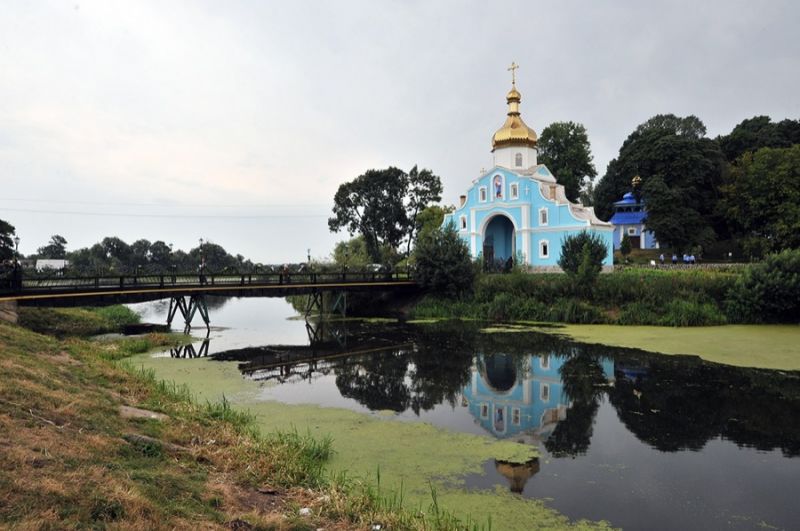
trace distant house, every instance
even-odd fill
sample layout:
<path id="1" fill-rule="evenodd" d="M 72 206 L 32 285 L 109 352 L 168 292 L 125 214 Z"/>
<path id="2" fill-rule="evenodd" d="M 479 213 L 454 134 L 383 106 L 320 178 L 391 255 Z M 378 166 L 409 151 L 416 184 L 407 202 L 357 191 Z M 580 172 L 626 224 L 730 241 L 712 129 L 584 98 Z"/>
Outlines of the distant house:
<path id="1" fill-rule="evenodd" d="M 654 233 L 646 229 L 646 210 L 644 202 L 633 192 L 629 192 L 623 195 L 622 200 L 615 202 L 614 207 L 615 212 L 609 221 L 614 227 L 613 237 L 614 249 L 619 250 L 623 236 L 627 235 L 631 242 L 632 249 L 656 249 L 660 247 L 656 239 Z"/>
<path id="2" fill-rule="evenodd" d="M 69 261 L 64 259 L 37 259 L 35 267 L 38 272 L 42 272 L 47 270 L 51 270 L 56 271 L 62 270 L 69 265 Z"/>

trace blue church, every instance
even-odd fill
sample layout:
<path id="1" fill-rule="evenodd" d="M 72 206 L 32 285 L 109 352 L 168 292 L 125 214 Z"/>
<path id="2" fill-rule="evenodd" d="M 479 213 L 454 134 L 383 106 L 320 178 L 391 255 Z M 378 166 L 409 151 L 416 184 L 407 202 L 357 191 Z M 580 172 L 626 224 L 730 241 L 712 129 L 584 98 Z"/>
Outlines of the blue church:
<path id="1" fill-rule="evenodd" d="M 632 181 L 633 191 L 625 193 L 621 200 L 614 203 L 614 213 L 609 221 L 614 227 L 614 249 L 619 250 L 623 236 L 627 235 L 631 243 L 631 248 L 650 249 L 656 249 L 660 247 L 656 239 L 654 233 L 646 229 L 646 211 L 644 202 L 638 195 L 636 191 L 641 182 L 641 178 L 637 174 Z"/>
<path id="2" fill-rule="evenodd" d="M 569 235 L 589 231 L 601 237 L 607 243 L 608 251 L 604 264 L 605 269 L 613 267 L 613 225 L 597 218 L 593 208 L 569 202 L 563 188 L 546 166 L 537 163 L 538 138 L 534 130 L 526 125 L 520 115 L 521 93 L 516 89 L 514 72 L 517 66 L 512 63 L 512 87 L 506 97 L 508 108 L 505 124 L 492 136 L 493 167 L 476 178 L 465 194 L 460 196 L 459 204 L 454 212 L 445 217 L 444 223 L 454 225 L 462 238 L 467 244 L 474 259 L 481 255 L 487 262 L 506 261 L 510 258 L 539 271 L 561 271 L 556 262 L 560 259 L 562 241 Z"/>

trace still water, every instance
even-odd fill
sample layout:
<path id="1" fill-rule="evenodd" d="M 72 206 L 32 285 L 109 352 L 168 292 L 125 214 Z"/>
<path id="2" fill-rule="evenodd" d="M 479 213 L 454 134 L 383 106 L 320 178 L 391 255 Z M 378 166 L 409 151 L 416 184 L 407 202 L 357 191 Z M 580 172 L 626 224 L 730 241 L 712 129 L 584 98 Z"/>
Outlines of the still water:
<path id="1" fill-rule="evenodd" d="M 654 355 L 636 350 L 585 345 L 531 332 L 484 333 L 478 325 L 458 323 L 418 324 L 347 322 L 319 324 L 292 319 L 292 307 L 278 299 L 221 299 L 210 310 L 214 326 L 209 340 L 161 355 L 191 362 L 235 364 L 244 379 L 260 382 L 255 400 L 342 408 L 407 422 L 424 422 L 450 430 L 517 442 L 538 448 L 540 457 L 527 463 L 485 462 L 482 473 L 464 474 L 462 488 L 486 490 L 501 486 L 520 496 L 547 500 L 547 504 L 572 519 L 608 520 L 612 525 L 630 529 L 798 528 L 800 519 L 800 373 L 736 368 L 703 362 L 697 358 Z M 167 307 L 160 303 L 135 306 L 148 321 L 163 321 Z"/>

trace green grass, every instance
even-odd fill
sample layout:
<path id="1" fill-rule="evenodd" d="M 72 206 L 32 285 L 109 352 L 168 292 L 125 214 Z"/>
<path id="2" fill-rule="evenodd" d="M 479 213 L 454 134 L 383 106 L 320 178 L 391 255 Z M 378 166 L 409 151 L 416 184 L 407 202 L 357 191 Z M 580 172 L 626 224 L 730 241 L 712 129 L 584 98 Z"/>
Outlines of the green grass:
<path id="1" fill-rule="evenodd" d="M 630 269 L 600 276 L 591 293 L 577 296 L 568 276 L 563 274 L 534 274 L 514 273 L 503 275 L 483 275 L 477 279 L 473 295 L 459 299 L 450 299 L 429 295 L 420 300 L 412 310 L 410 317 L 416 319 L 454 318 L 500 321 L 535 321 L 583 324 L 611 324 L 677 326 L 704 326 L 724 324 L 729 322 L 724 310 L 727 294 L 738 278 L 738 273 L 697 270 L 681 271 Z"/>
<path id="2" fill-rule="evenodd" d="M 125 306 L 118 305 L 114 306 L 95 308 L 59 308 L 19 307 L 19 324 L 31 330 L 44 334 L 59 337 L 67 337 L 71 336 L 84 337 L 112 332 L 120 332 L 125 325 L 139 323 L 140 316 Z"/>

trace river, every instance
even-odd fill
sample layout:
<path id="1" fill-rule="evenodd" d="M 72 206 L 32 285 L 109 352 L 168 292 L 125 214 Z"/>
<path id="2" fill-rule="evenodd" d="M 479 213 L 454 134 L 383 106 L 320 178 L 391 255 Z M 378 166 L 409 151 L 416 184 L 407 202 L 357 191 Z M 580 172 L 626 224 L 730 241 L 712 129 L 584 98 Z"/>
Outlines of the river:
<path id="1" fill-rule="evenodd" d="M 265 429 L 296 429 L 333 437 L 336 454 L 329 468 L 380 480 L 385 489 L 402 489 L 410 504 L 426 505 L 434 487 L 443 506 L 483 524 L 490 516 L 494 529 L 529 529 L 552 521 L 554 510 L 572 520 L 604 521 L 626 529 L 796 528 L 800 515 L 796 494 L 800 489 L 800 373 L 739 368 L 705 362 L 695 357 L 657 355 L 637 350 L 586 345 L 531 331 L 500 331 L 472 323 L 400 323 L 389 321 L 345 321 L 307 325 L 282 299 L 230 299 L 217 301 L 210 309 L 213 328 L 206 344 L 199 340 L 189 348 L 136 357 L 136 362 L 155 369 L 159 376 L 187 384 L 202 399 L 219 400 L 223 395 L 237 406 L 253 411 Z M 147 321 L 162 322 L 167 311 L 164 302 L 134 305 Z"/>

